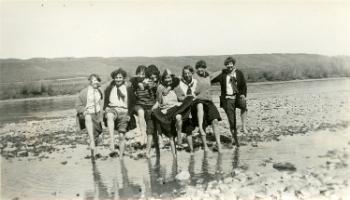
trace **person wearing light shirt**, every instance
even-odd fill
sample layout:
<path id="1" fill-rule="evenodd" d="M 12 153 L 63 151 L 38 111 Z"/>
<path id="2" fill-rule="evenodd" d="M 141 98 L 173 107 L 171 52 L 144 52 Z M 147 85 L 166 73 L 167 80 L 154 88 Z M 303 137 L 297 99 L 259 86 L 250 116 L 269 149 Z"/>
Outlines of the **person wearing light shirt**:
<path id="1" fill-rule="evenodd" d="M 135 128 L 136 124 L 134 117 L 131 114 L 133 108 L 134 100 L 133 92 L 131 87 L 127 86 L 125 81 L 127 74 L 121 67 L 110 74 L 113 80 L 106 89 L 104 94 L 105 94 L 104 104 L 103 108 L 105 113 L 104 121 L 107 125 L 110 136 L 110 151 L 111 149 L 110 157 L 114 157 L 119 154 L 115 151 L 114 132 L 117 131 L 119 135 L 119 153 L 120 157 L 124 157 L 125 141 L 125 133 L 129 130 Z"/>
<path id="2" fill-rule="evenodd" d="M 233 144 L 239 146 L 237 135 L 236 118 L 235 111 L 238 107 L 241 111 L 242 128 L 244 133 L 247 134 L 246 124 L 247 112 L 247 102 L 246 104 L 247 88 L 246 81 L 244 75 L 240 70 L 236 68 L 235 63 L 236 65 L 236 61 L 233 57 L 229 57 L 223 62 L 227 69 L 223 69 L 222 72 L 211 80 L 211 83 L 219 82 L 221 87 L 220 106 L 225 110 L 230 126 L 230 130 L 235 141 Z"/>
<path id="3" fill-rule="evenodd" d="M 189 96 L 192 96 L 194 101 L 198 96 L 198 80 L 197 80 L 193 78 L 194 70 L 192 66 L 188 65 L 186 65 L 185 67 L 184 65 L 182 72 L 182 77 L 179 86 L 175 88 L 175 90 L 180 100 L 184 99 Z M 197 118 L 197 112 L 192 112 L 195 110 L 193 109 L 192 109 L 190 122 L 186 123 L 188 127 L 191 127 L 191 129 L 194 129 L 195 125 L 193 118 Z M 192 136 L 192 132 L 193 131 L 189 132 L 190 131 L 186 132 L 187 140 L 190 148 L 191 154 L 193 151 Z M 206 136 L 204 132 L 202 132 L 201 135 L 202 142 L 204 151 L 209 151 L 206 140 Z M 190 128 L 185 128 L 188 129 Z"/>
<path id="4" fill-rule="evenodd" d="M 81 91 L 78 96 L 76 103 L 77 117 L 77 121 L 78 129 L 82 130 L 86 128 L 90 139 L 90 145 L 91 155 L 94 159 L 96 148 L 95 150 L 97 144 L 98 138 L 102 131 L 102 111 L 103 97 L 102 93 L 99 88 L 101 79 L 97 74 L 91 74 L 88 78 L 89 82 L 89 86 Z"/>

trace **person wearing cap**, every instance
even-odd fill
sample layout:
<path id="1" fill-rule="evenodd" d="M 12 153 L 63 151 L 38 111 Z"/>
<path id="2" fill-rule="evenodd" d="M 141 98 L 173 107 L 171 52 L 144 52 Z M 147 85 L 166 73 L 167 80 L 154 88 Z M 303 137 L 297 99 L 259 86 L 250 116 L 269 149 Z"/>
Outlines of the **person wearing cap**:
<path id="1" fill-rule="evenodd" d="M 222 72 L 211 80 L 211 83 L 215 83 L 219 82 L 221 87 L 220 106 L 225 110 L 230 126 L 230 130 L 234 139 L 235 143 L 238 148 L 239 145 L 237 136 L 236 117 L 235 111 L 238 107 L 241 111 L 242 128 L 244 133 L 247 133 L 246 125 L 247 111 L 246 97 L 247 95 L 247 88 L 246 81 L 244 75 L 240 70 L 236 68 L 236 60 L 231 56 L 225 59 L 224 64 L 226 68 L 222 70 Z"/>
<path id="2" fill-rule="evenodd" d="M 102 132 L 102 113 L 103 99 L 103 95 L 100 89 L 99 90 L 101 79 L 97 74 L 91 74 L 88 78 L 89 82 L 89 86 L 80 91 L 75 105 L 77 113 L 77 125 L 79 130 L 86 129 L 88 133 L 90 141 L 90 145 L 91 155 L 93 159 L 95 156 L 95 150 L 99 136 Z"/>

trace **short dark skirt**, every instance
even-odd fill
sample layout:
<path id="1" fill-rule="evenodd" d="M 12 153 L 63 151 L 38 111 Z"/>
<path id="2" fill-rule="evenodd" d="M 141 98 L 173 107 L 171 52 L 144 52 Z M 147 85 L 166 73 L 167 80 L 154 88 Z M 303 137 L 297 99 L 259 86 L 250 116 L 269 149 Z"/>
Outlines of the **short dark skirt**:
<path id="1" fill-rule="evenodd" d="M 175 106 L 169 109 L 166 114 L 162 113 L 160 109 L 159 108 L 153 111 L 152 115 L 155 121 L 155 122 L 159 124 L 162 130 L 162 133 L 169 137 L 175 136 L 177 135 L 176 130 L 175 124 L 176 122 L 176 115 L 180 114 L 182 116 L 183 124 L 182 128 L 182 132 L 187 133 L 191 133 L 194 128 L 192 125 L 192 121 L 190 117 L 191 115 L 191 111 L 193 102 L 193 98 L 194 97 L 190 96 L 185 98 L 185 99 L 180 106 Z"/>
<path id="2" fill-rule="evenodd" d="M 193 123 L 194 125 L 198 126 L 197 109 L 197 105 L 201 103 L 202 104 L 203 104 L 204 115 L 203 124 L 203 128 L 205 128 L 209 125 L 211 125 L 213 120 L 218 119 L 216 120 L 221 121 L 222 119 L 219 112 L 217 108 L 213 102 L 209 100 L 204 100 L 196 99 L 193 103 L 192 109 Z"/>

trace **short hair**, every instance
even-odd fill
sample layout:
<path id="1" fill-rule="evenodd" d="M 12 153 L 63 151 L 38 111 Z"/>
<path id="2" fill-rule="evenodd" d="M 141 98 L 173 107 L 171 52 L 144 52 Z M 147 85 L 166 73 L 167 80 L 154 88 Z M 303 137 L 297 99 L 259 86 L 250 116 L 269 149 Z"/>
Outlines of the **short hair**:
<path id="1" fill-rule="evenodd" d="M 101 79 L 99 75 L 97 74 L 93 74 L 95 73 L 91 74 L 88 76 L 88 80 L 91 81 L 91 80 L 94 76 L 98 82 L 101 82 Z"/>
<path id="2" fill-rule="evenodd" d="M 184 65 L 182 72 L 182 77 L 185 70 L 189 70 L 193 75 L 194 71 L 194 70 L 192 66 L 188 65 L 186 65 L 185 67 Z"/>
<path id="3" fill-rule="evenodd" d="M 234 57 L 229 56 L 229 57 L 225 59 L 224 64 L 226 66 L 231 62 L 232 62 L 234 66 L 236 62 L 236 59 L 232 58 Z"/>
<path id="4" fill-rule="evenodd" d="M 146 70 L 146 73 L 145 74 L 147 78 L 150 78 L 152 75 L 156 75 L 159 80 L 160 72 L 156 65 L 152 64 L 148 66 Z"/>
<path id="5" fill-rule="evenodd" d="M 195 69 L 202 68 L 206 69 L 207 67 L 206 62 L 204 60 L 200 60 L 196 63 L 195 68 L 197 68 Z"/>
<path id="6" fill-rule="evenodd" d="M 139 65 L 136 69 L 136 70 L 135 74 L 139 74 L 143 72 L 145 75 L 146 73 L 147 67 L 144 65 Z"/>
<path id="7" fill-rule="evenodd" d="M 119 74 L 120 74 L 124 77 L 122 78 L 125 78 L 127 77 L 127 73 L 124 69 L 120 68 L 119 68 L 115 70 L 111 73 L 111 78 L 113 79 Z"/>

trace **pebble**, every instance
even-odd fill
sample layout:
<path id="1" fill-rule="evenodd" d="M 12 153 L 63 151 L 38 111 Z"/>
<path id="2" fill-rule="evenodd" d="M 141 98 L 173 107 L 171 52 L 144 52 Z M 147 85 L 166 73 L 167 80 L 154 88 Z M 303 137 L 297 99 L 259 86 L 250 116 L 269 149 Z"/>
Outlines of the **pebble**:
<path id="1" fill-rule="evenodd" d="M 17 153 L 17 157 L 28 157 L 28 155 L 29 155 L 27 151 L 20 151 L 18 152 Z"/>
<path id="2" fill-rule="evenodd" d="M 275 168 L 275 169 L 283 171 L 283 170 L 294 171 L 296 170 L 296 167 L 292 164 L 288 162 L 283 162 L 285 163 L 275 163 L 273 164 L 273 168 Z"/>

